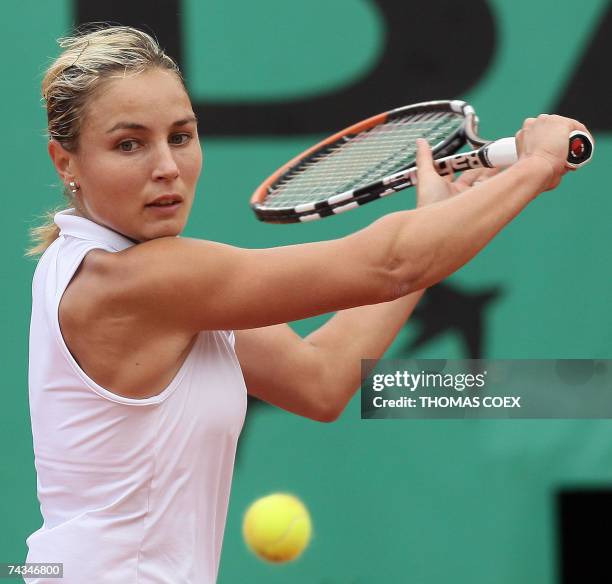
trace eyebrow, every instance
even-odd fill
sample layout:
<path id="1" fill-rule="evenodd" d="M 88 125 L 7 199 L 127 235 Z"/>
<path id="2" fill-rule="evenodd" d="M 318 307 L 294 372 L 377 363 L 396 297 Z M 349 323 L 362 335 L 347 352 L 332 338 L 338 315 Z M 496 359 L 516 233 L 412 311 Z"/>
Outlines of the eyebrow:
<path id="1" fill-rule="evenodd" d="M 130 122 L 120 121 L 105 133 L 111 133 L 117 130 L 121 129 L 144 130 L 149 130 L 146 126 L 134 122 Z M 186 118 L 173 122 L 172 127 L 183 126 L 194 121 L 197 125 L 197 119 L 194 115 Z"/>

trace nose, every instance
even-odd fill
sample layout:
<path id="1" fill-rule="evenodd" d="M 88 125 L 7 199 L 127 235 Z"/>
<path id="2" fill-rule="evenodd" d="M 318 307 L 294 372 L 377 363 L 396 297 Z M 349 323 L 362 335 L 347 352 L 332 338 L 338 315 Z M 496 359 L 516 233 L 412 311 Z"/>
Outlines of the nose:
<path id="1" fill-rule="evenodd" d="M 157 148 L 154 164 L 153 175 L 154 180 L 162 180 L 176 179 L 179 175 L 179 168 L 174 156 L 172 149 L 168 143 L 164 143 Z"/>

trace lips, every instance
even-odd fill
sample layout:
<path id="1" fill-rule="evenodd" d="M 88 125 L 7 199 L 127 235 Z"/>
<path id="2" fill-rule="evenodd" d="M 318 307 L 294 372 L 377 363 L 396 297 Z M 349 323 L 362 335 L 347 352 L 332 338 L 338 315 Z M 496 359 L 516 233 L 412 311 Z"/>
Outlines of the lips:
<path id="1" fill-rule="evenodd" d="M 172 204 L 182 203 L 183 199 L 180 195 L 176 194 L 168 194 L 157 197 L 145 206 L 169 206 Z"/>

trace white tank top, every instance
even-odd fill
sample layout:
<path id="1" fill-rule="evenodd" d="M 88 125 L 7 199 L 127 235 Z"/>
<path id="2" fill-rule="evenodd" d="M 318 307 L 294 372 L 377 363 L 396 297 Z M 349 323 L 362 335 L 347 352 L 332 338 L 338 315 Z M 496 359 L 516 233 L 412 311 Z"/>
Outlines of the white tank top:
<path id="1" fill-rule="evenodd" d="M 116 253 L 134 244 L 129 239 L 99 224 L 75 215 L 73 209 L 56 214 L 55 221 L 62 233 L 41 257 L 33 277 L 29 361 L 29 399 L 37 480 L 37 492 L 44 524 L 27 538 L 27 562 L 63 562 L 63 584 L 169 584 L 212 584 L 216 580 L 228 505 L 236 445 L 244 420 L 247 400 L 245 383 L 234 349 L 234 336 L 232 331 L 202 331 L 177 375 L 159 395 L 142 400 L 118 396 L 90 379 L 73 358 L 62 337 L 58 317 L 59 301 L 85 254 L 96 247 Z M 27 578 L 25 582 L 57 584 L 57 579 Z"/>

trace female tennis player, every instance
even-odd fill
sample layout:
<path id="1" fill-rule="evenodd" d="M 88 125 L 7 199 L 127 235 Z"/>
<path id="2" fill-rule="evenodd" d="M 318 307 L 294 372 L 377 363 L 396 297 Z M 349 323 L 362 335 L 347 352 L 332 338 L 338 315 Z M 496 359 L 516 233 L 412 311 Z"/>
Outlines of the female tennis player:
<path id="1" fill-rule="evenodd" d="M 288 411 L 327 423 L 337 418 L 360 384 L 360 359 L 382 357 L 427 287 L 448 276 L 474 256 L 539 193 L 555 187 L 564 175 L 569 132 L 585 128 L 576 121 L 551 115 L 527 120 L 517 135 L 520 160 L 507 171 L 479 170 L 466 172 L 455 182 L 441 178 L 435 172 L 427 143 L 419 143 L 418 208 L 386 215 L 363 230 L 336 240 L 267 249 L 243 249 L 209 241 L 180 237 L 190 214 L 202 162 L 197 124 L 179 68 L 147 34 L 128 27 L 101 27 L 60 40 L 63 51 L 48 69 L 41 86 L 48 113 L 49 154 L 64 185 L 69 205 L 36 230 L 32 255 L 42 253 L 34 275 L 29 360 L 29 392 L 38 492 L 44 524 L 28 538 L 28 562 L 62 562 L 65 583 L 214 583 L 217 575 L 237 441 L 245 414 L 247 392 Z M 338 313 L 303 340 L 285 323 L 329 312 Z M 28 582 L 56 582 L 42 576 L 27 578 Z"/>

